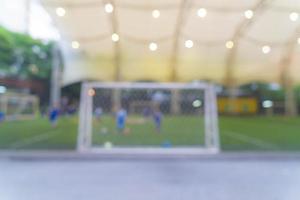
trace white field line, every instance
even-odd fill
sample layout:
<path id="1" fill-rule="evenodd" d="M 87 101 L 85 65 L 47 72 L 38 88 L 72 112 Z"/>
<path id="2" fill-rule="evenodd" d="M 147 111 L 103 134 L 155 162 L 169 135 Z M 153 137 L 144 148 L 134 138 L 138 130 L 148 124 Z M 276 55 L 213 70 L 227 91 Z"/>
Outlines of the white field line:
<path id="1" fill-rule="evenodd" d="M 245 135 L 243 134 L 230 131 L 224 131 L 221 133 L 229 137 L 242 141 L 247 143 L 252 144 L 263 149 L 274 150 L 278 149 L 278 146 L 275 145 L 271 143 L 263 141 L 259 139 Z"/>
<path id="2" fill-rule="evenodd" d="M 29 146 L 36 143 L 47 140 L 52 137 L 58 134 L 58 131 L 56 134 L 53 129 L 50 131 L 46 132 L 42 134 L 30 137 L 13 143 L 10 145 L 10 149 L 18 149 L 24 147 Z"/>

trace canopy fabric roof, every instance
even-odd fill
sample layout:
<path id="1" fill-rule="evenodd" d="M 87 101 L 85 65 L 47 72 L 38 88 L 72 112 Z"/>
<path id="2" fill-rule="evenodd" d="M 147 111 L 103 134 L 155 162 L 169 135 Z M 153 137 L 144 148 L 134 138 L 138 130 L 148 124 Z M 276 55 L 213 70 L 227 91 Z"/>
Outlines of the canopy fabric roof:
<path id="1" fill-rule="evenodd" d="M 160 0 L 42 0 L 44 6 L 53 18 L 62 36 L 61 45 L 64 50 L 66 65 L 64 72 L 64 84 L 85 80 L 110 81 L 114 80 L 129 81 L 149 80 L 156 81 L 178 81 L 211 80 L 219 83 L 232 84 L 240 84 L 254 81 L 281 82 L 282 76 L 296 84 L 300 82 L 300 24 L 300 0 Z M 56 13 L 58 7 L 64 8 L 66 12 L 64 17 L 58 17 Z M 71 49 L 71 41 L 79 41 L 80 49 Z M 104 7 L 110 3 L 114 8 L 112 13 L 107 13 Z M 148 47 L 151 42 L 157 44 L 157 51 L 150 51 Z M 113 42 L 111 37 L 114 32 L 121 38 L 118 42 Z M 193 48 L 187 48 L 185 43 L 188 39 L 193 42 Z M 158 10 L 160 15 L 157 19 L 152 16 L 153 10 Z M 265 53 L 261 52 L 264 46 Z"/>

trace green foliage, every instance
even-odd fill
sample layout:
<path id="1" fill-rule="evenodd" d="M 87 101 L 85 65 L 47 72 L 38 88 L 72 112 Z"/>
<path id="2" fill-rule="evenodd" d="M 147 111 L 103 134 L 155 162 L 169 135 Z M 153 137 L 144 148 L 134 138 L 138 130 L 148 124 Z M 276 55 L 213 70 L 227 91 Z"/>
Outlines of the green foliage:
<path id="1" fill-rule="evenodd" d="M 278 90 L 273 90 L 270 88 L 270 84 L 266 83 L 252 83 L 250 84 L 246 84 L 240 87 L 241 90 L 245 92 L 250 94 L 254 94 L 260 97 L 261 99 L 266 100 L 280 101 L 284 101 L 285 97 L 285 92 L 283 87 L 276 89 Z M 300 104 L 300 87 L 299 85 L 294 88 L 295 94 L 296 99 L 298 103 L 299 106 Z"/>
<path id="2" fill-rule="evenodd" d="M 300 86 L 298 86 L 295 88 L 295 92 L 298 105 L 300 105 Z"/>
<path id="3" fill-rule="evenodd" d="M 266 83 L 258 83 L 260 82 L 256 83 L 246 84 L 240 87 L 241 90 L 247 93 L 252 94 L 258 96 L 262 99 L 265 100 L 270 100 L 268 99 L 275 101 L 283 101 L 284 99 L 284 92 L 283 88 L 279 88 L 275 90 L 270 88 L 270 84 Z"/>
<path id="4" fill-rule="evenodd" d="M 13 38 L 11 34 L 7 31 L 4 29 L 0 27 L 0 69 L 3 70 L 7 70 L 9 66 L 13 64 L 14 60 L 14 49 Z"/>
<path id="5" fill-rule="evenodd" d="M 5 72 L 6 76 L 11 77 L 16 77 L 28 79 L 45 79 L 49 78 L 51 70 L 51 65 L 52 57 L 51 53 L 52 43 L 45 44 L 42 41 L 31 38 L 30 36 L 25 34 L 12 32 L 0 27 L 0 70 Z"/>

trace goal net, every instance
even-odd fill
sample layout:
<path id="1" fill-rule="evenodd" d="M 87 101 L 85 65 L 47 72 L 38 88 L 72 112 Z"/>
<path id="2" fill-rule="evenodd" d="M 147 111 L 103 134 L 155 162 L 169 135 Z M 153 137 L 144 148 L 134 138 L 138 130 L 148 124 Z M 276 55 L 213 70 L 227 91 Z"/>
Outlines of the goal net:
<path id="1" fill-rule="evenodd" d="M 39 99 L 37 96 L 33 95 L 26 94 L 12 93 L 6 93 L 8 94 L 4 94 L 0 95 L 0 109 L 1 115 L 3 115 L 5 119 L 9 121 L 14 120 L 21 120 L 32 119 L 36 117 L 39 111 Z"/>
<path id="2" fill-rule="evenodd" d="M 197 148 L 217 152 L 219 149 L 219 138 L 218 121 L 215 89 L 213 85 L 200 83 L 191 84 L 169 83 L 104 83 L 92 82 L 82 84 L 80 108 L 80 118 L 78 140 L 78 145 L 77 147 L 79 151 L 87 151 L 96 148 L 112 149 L 113 148 L 166 148 L 170 149 L 181 148 Z"/>

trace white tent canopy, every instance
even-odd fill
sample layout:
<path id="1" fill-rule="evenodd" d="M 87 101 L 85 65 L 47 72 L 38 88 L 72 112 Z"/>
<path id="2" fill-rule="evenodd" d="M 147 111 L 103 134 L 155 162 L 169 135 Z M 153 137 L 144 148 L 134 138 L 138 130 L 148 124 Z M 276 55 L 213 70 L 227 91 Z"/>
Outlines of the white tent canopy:
<path id="1" fill-rule="evenodd" d="M 66 62 L 64 74 L 64 85 L 83 80 L 96 80 L 103 81 L 110 80 L 133 81 L 143 80 L 162 81 L 177 81 L 210 80 L 221 83 L 230 84 L 240 84 L 252 81 L 281 82 L 283 77 L 295 84 L 300 82 L 300 15 L 300 0 L 159 0 L 51 0 L 42 0 L 44 6 L 53 18 L 62 36 L 62 41 Z"/>

